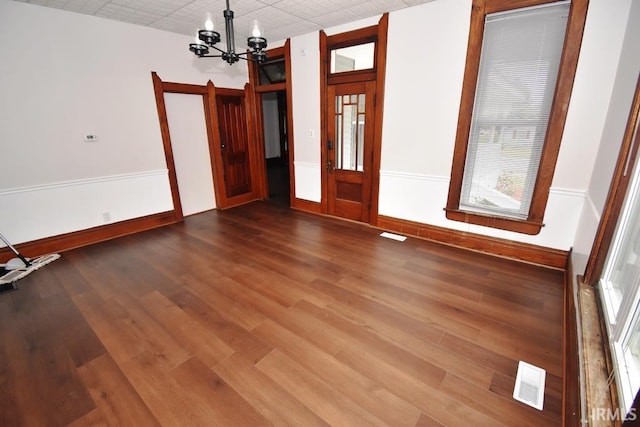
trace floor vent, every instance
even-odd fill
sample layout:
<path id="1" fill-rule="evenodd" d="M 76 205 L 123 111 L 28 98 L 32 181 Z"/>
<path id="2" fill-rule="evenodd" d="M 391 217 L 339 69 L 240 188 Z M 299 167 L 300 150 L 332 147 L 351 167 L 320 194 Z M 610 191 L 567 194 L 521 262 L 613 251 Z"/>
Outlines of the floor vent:
<path id="1" fill-rule="evenodd" d="M 543 409 L 546 372 L 544 369 L 535 366 L 519 360 L 518 368 L 513 395 L 515 399 L 539 410 Z"/>
<path id="2" fill-rule="evenodd" d="M 383 237 L 399 241 L 405 241 L 407 237 L 405 236 L 395 234 L 387 232 L 384 232 L 379 235 L 382 237 Z"/>

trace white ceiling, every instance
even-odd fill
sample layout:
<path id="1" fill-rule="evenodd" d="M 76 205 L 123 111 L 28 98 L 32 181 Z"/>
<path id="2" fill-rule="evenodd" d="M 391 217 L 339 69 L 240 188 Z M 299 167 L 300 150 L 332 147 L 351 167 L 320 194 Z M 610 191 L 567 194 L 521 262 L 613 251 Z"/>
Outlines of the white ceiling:
<path id="1" fill-rule="evenodd" d="M 268 40 L 276 41 L 373 16 L 427 2 L 431 0 L 235 0 L 230 0 L 230 7 L 234 14 L 234 24 L 237 46 L 249 33 L 249 25 L 255 19 L 259 20 L 264 29 L 265 35 Z M 225 0 L 15 0 L 35 4 L 151 27 L 176 33 L 194 35 L 197 28 L 203 28 L 203 24 L 209 13 L 224 39 L 224 19 L 222 14 L 226 6 Z"/>

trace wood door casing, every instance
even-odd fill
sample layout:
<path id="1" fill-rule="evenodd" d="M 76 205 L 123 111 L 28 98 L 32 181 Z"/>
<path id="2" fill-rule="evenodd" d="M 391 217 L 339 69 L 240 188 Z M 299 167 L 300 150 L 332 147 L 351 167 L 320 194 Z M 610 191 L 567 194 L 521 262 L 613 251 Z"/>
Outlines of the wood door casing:
<path id="1" fill-rule="evenodd" d="M 374 107 L 375 81 L 330 85 L 327 89 L 327 144 L 325 148 L 327 153 L 327 206 L 328 214 L 358 221 L 369 222 L 371 202 L 371 184 L 373 157 Z"/>

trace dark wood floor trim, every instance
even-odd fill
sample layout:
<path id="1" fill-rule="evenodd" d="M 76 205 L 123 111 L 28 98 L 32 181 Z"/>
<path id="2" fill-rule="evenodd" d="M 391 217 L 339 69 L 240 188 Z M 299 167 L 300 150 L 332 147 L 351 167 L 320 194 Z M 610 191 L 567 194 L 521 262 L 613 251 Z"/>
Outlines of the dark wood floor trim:
<path id="1" fill-rule="evenodd" d="M 95 227 L 83 230 L 50 237 L 15 245 L 18 250 L 25 256 L 32 257 L 48 253 L 59 252 L 72 249 L 155 228 L 175 223 L 177 222 L 175 217 L 174 210 L 160 213 L 110 224 Z M 0 262 L 5 262 L 14 256 L 13 252 L 6 248 L 0 248 Z"/>
<path id="2" fill-rule="evenodd" d="M 291 208 L 297 210 L 311 213 L 320 214 L 324 214 L 322 207 L 320 203 L 302 199 L 294 198 L 291 204 Z"/>
<path id="3" fill-rule="evenodd" d="M 462 248 L 539 265 L 559 270 L 564 270 L 567 264 L 568 252 L 560 250 L 503 239 L 479 235 L 474 233 L 464 232 L 416 222 L 388 217 L 380 215 L 378 219 L 377 227 L 382 229 L 422 238 Z"/>
<path id="4" fill-rule="evenodd" d="M 577 291 L 576 286 L 577 282 L 574 279 L 573 268 L 570 254 L 567 258 L 567 264 L 564 277 L 565 284 L 564 289 L 564 311 L 563 316 L 564 320 L 563 331 L 563 368 L 562 407 L 562 416 L 563 426 L 568 427 L 579 426 L 581 417 L 580 381 L 579 353 L 577 314 L 577 310 L 574 297 Z"/>

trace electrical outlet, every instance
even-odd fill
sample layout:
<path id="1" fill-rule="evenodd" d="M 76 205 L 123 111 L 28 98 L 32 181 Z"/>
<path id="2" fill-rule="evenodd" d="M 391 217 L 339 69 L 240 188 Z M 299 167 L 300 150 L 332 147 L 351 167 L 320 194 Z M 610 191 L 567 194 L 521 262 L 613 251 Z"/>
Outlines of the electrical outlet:
<path id="1" fill-rule="evenodd" d="M 111 216 L 110 212 L 104 212 L 102 215 L 104 223 L 109 222 L 111 221 Z"/>

